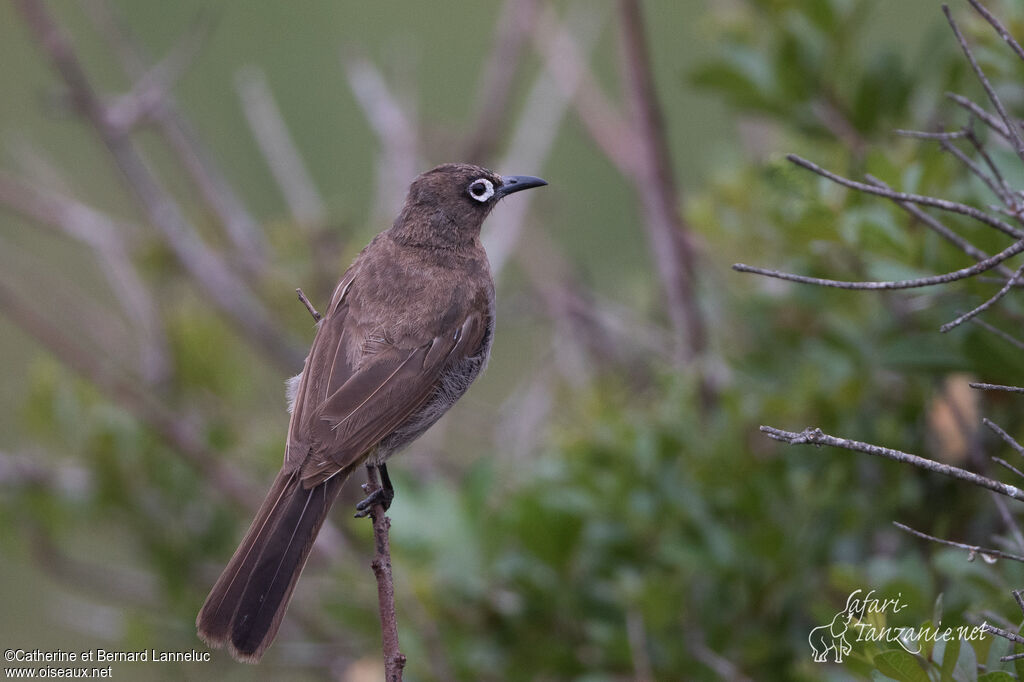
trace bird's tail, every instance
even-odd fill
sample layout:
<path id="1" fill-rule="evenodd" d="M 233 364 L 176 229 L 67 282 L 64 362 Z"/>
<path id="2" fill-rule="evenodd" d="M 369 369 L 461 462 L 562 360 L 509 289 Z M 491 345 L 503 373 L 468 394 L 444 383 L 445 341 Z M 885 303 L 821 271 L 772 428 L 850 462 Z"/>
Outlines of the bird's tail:
<path id="1" fill-rule="evenodd" d="M 282 469 L 238 548 L 211 591 L 197 617 L 196 624 L 200 638 L 209 645 L 218 648 L 227 645 L 232 655 L 240 661 L 258 662 L 276 634 L 291 598 L 293 590 L 320 529 L 347 476 L 343 472 L 315 487 L 304 489 L 298 471 L 288 472 Z"/>

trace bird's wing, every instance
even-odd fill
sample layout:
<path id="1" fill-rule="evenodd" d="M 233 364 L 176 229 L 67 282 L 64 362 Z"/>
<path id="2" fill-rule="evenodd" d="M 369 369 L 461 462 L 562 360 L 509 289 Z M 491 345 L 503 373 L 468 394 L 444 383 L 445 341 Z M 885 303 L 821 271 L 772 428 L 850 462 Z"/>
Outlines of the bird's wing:
<path id="1" fill-rule="evenodd" d="M 297 465 L 299 452 L 303 450 L 299 474 L 305 487 L 317 485 L 346 468 L 359 463 L 366 453 L 416 413 L 439 387 L 443 369 L 450 362 L 477 353 L 485 335 L 485 323 L 479 312 L 472 312 L 450 331 L 411 349 L 395 345 L 386 338 L 363 333 L 352 310 L 346 311 L 343 300 L 322 327 L 310 355 L 296 402 L 296 411 L 303 410 L 298 423 L 294 412 L 289 439 L 289 457 L 293 456 L 293 444 L 302 447 L 295 450 L 292 464 Z M 359 339 L 364 339 L 355 362 L 348 356 L 347 348 Z"/>

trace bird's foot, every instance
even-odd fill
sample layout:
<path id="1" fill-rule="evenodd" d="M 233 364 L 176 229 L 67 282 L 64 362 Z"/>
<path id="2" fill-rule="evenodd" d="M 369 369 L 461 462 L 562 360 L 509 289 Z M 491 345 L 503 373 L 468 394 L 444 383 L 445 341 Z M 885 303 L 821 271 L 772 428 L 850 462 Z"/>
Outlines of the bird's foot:
<path id="1" fill-rule="evenodd" d="M 355 515 L 356 518 L 362 518 L 370 515 L 374 506 L 380 504 L 385 512 L 389 509 L 395 495 L 385 464 L 381 464 L 376 466 L 381 476 L 381 485 L 368 494 L 366 498 L 356 504 L 357 513 Z M 363 484 L 364 491 L 369 491 L 370 484 Z"/>

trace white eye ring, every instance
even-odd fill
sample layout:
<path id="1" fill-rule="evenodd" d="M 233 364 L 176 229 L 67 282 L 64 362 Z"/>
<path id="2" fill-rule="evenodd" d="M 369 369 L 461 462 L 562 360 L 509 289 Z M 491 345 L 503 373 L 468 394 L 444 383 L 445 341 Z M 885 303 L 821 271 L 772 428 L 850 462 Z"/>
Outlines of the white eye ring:
<path id="1" fill-rule="evenodd" d="M 490 199 L 495 193 L 494 187 L 491 181 L 485 178 L 479 178 L 471 183 L 468 188 L 468 193 L 473 199 L 483 203 Z"/>

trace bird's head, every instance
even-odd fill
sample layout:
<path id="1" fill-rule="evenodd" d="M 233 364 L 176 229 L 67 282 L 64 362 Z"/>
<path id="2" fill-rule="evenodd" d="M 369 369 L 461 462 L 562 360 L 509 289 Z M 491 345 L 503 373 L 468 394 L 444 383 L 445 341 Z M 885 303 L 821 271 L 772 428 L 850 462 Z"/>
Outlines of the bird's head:
<path id="1" fill-rule="evenodd" d="M 396 239 L 415 245 L 440 248 L 454 248 L 475 243 L 483 221 L 500 199 L 515 192 L 548 184 L 545 180 L 530 176 L 503 176 L 480 166 L 461 163 L 451 163 L 438 166 L 418 176 L 411 184 L 403 210 L 391 229 Z"/>

